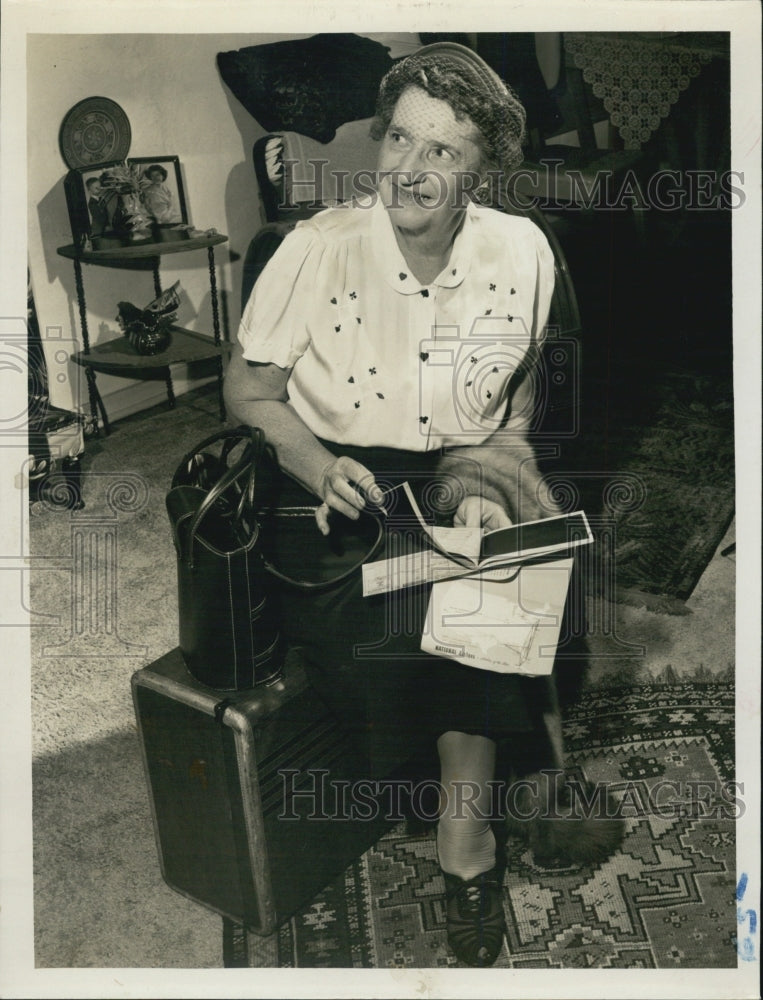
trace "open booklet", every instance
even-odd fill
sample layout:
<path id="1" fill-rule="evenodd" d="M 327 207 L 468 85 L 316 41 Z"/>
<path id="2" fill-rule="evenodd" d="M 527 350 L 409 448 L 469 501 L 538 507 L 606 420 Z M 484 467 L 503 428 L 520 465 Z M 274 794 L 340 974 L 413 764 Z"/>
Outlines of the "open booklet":
<path id="1" fill-rule="evenodd" d="M 493 578 L 506 578 L 511 573 L 503 567 L 549 557 L 592 542 L 593 538 L 585 513 L 580 511 L 488 531 L 478 527 L 442 527 L 428 524 L 419 508 L 409 484 L 405 482 L 387 493 L 378 508 L 394 522 L 416 524 L 430 541 L 434 551 L 426 549 L 364 564 L 362 573 L 364 597 L 422 583 L 489 571 Z"/>
<path id="2" fill-rule="evenodd" d="M 516 673 L 531 676 L 549 675 L 553 668 L 573 563 L 572 557 L 547 562 L 526 564 L 516 569 L 511 578 L 501 581 L 479 575 L 437 582 L 432 588 L 425 625 L 422 631 L 421 650 L 471 666 L 500 673 Z"/>

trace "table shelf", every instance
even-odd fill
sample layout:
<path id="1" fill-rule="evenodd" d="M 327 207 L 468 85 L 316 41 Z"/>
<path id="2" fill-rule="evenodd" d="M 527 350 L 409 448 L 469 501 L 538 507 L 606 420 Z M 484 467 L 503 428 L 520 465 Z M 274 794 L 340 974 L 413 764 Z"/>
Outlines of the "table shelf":
<path id="1" fill-rule="evenodd" d="M 153 369 L 162 369 L 178 363 L 191 363 L 221 356 L 230 350 L 230 345 L 226 343 L 216 346 L 212 337 L 177 326 L 171 326 L 172 341 L 166 350 L 154 355 L 142 355 L 135 350 L 126 338 L 121 337 L 92 346 L 88 353 L 82 351 L 72 355 L 72 360 L 84 367 L 90 366 L 99 373 L 119 376 L 124 375 L 125 369 L 143 374 Z"/>
<path id="2" fill-rule="evenodd" d="M 116 238 L 98 237 L 99 249 L 82 250 L 71 244 L 57 249 L 59 255 L 72 260 L 78 260 L 83 263 L 121 267 L 137 261 L 150 261 L 154 258 L 201 249 L 208 249 L 226 242 L 229 237 L 216 233 L 207 233 L 196 236 L 189 235 L 155 242 L 148 240 L 141 240 L 130 244 Z"/>
<path id="3" fill-rule="evenodd" d="M 98 249 L 81 249 L 72 244 L 58 248 L 58 254 L 72 261 L 74 265 L 83 349 L 72 355 L 72 360 L 85 369 L 93 424 L 97 431 L 99 414 L 106 434 L 110 431 L 108 417 L 96 383 L 96 373 L 135 379 L 164 379 L 170 408 L 175 405 L 171 368 L 176 364 L 214 360 L 217 376 L 221 420 L 226 419 L 222 392 L 223 356 L 231 347 L 221 339 L 214 253 L 214 247 L 227 241 L 227 236 L 212 231 L 194 236 L 186 234 L 160 242 L 140 241 L 123 245 L 122 241 L 101 239 Z M 171 327 L 172 341 L 165 351 L 154 355 L 143 355 L 136 351 L 124 336 L 90 346 L 82 265 L 86 264 L 129 269 L 153 270 L 155 296 L 162 294 L 159 270 L 160 260 L 164 255 L 207 249 L 213 322 L 213 337 L 177 326 Z"/>

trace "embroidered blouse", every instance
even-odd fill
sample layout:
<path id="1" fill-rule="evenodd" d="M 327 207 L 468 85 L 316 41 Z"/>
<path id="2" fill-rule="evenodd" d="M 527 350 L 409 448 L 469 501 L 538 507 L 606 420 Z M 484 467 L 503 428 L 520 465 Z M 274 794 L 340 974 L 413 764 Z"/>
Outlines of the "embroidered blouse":
<path id="1" fill-rule="evenodd" d="M 541 346 L 553 290 L 555 261 L 544 235 L 530 220 L 470 204 L 446 266 L 430 285 L 421 285 L 410 271 L 396 242 L 389 216 L 380 201 L 370 201 L 328 210 L 302 222 L 286 237 L 261 274 L 243 313 L 239 334 L 245 359 L 291 369 L 287 387 L 290 403 L 316 436 L 338 443 L 422 451 L 484 442 L 497 427 L 505 414 L 511 374 Z"/>

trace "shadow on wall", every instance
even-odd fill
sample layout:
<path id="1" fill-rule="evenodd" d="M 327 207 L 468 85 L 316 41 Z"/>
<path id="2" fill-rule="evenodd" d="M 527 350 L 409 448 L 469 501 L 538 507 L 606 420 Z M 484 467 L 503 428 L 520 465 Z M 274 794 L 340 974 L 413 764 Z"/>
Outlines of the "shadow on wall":
<path id="1" fill-rule="evenodd" d="M 243 261 L 248 245 L 265 220 L 261 208 L 259 192 L 252 159 L 252 148 L 256 140 L 265 134 L 264 130 L 228 90 L 221 79 L 219 85 L 223 88 L 233 118 L 241 136 L 243 160 L 232 168 L 226 181 L 225 200 L 226 225 L 231 251 L 231 272 L 233 311 L 229 318 L 232 323 L 229 339 L 235 339 L 240 316 L 238 306 L 240 297 Z"/>
<path id="2" fill-rule="evenodd" d="M 266 220 L 262 209 L 252 156 L 253 143 L 268 131 L 294 130 L 321 143 L 331 142 L 342 123 L 366 118 L 373 114 L 379 81 L 392 64 L 389 45 L 355 34 L 321 34 L 299 39 L 289 39 L 218 53 L 218 71 L 233 117 L 242 137 L 245 161 L 231 170 L 226 187 L 226 211 L 232 248 L 244 256 L 251 240 Z M 241 289 L 241 269 L 237 265 L 234 275 L 234 296 L 238 299 Z"/>

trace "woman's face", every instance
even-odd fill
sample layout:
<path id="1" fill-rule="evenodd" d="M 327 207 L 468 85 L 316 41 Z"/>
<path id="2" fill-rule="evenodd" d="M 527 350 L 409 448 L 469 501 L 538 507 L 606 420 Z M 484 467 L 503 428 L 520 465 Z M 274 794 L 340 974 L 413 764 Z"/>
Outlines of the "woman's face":
<path id="1" fill-rule="evenodd" d="M 470 120 L 458 120 L 448 102 L 431 97 L 422 89 L 412 86 L 402 93 L 394 109 L 388 130 L 383 140 L 379 161 L 379 194 L 395 225 L 413 232 L 449 232 L 461 218 L 461 211 L 468 201 L 467 191 L 476 189 L 481 161 L 480 132 Z"/>
<path id="2" fill-rule="evenodd" d="M 147 172 L 147 176 L 150 183 L 155 184 L 160 184 L 163 180 L 163 176 L 161 171 L 155 169 Z"/>

